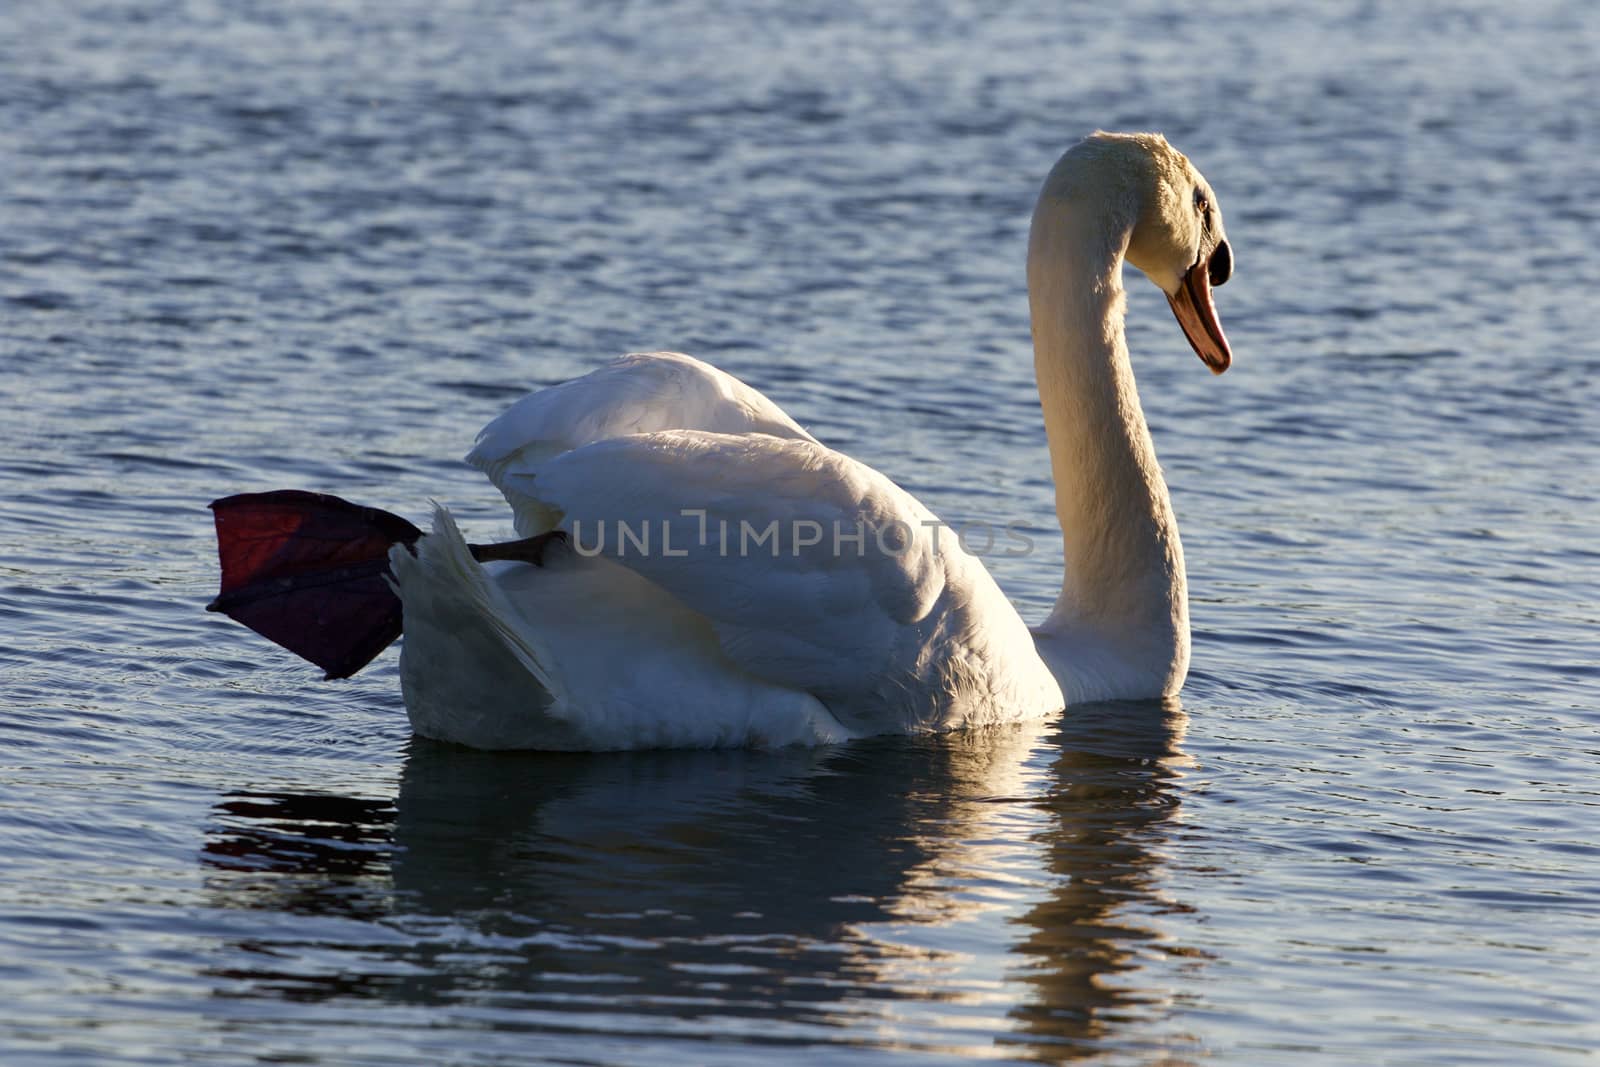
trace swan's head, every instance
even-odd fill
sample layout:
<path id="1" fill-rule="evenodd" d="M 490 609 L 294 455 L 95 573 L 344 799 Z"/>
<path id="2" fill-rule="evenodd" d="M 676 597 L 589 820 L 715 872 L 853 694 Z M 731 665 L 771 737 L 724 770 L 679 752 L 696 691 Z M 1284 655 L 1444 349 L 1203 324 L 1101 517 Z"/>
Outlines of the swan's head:
<path id="1" fill-rule="evenodd" d="M 1164 291 L 1193 349 L 1214 373 L 1220 374 L 1231 365 L 1231 350 L 1220 323 L 1210 290 L 1227 282 L 1232 272 L 1232 255 L 1215 195 L 1206 179 L 1161 134 L 1118 134 L 1097 132 L 1066 152 L 1046 184 L 1046 193 L 1081 205 L 1095 200 L 1120 215 L 1128 226 L 1125 258 Z"/>

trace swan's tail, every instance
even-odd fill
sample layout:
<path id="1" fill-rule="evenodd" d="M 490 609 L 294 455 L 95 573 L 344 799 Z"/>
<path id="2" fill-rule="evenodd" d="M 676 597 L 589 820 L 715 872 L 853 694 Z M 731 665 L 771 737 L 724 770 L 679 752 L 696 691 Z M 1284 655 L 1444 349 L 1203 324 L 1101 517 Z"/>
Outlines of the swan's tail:
<path id="1" fill-rule="evenodd" d="M 415 554 L 399 544 L 390 552 L 390 564 L 404 609 L 404 634 L 400 670 L 405 703 L 414 729 L 425 736 L 483 748 L 566 748 L 578 745 L 571 724 L 551 712 L 564 704 L 562 682 L 553 669 L 557 659 L 476 559 L 447 510 L 435 504 L 431 533 L 417 542 Z"/>

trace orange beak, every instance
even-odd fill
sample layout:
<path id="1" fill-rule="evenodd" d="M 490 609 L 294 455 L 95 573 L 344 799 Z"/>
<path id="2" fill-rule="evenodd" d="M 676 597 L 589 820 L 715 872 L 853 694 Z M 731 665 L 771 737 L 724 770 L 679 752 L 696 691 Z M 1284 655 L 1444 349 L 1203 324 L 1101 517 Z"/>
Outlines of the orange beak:
<path id="1" fill-rule="evenodd" d="M 1203 362 L 1216 374 L 1222 374 L 1231 364 L 1231 350 L 1220 323 L 1212 296 L 1212 274 L 1220 273 L 1219 283 L 1226 280 L 1231 267 L 1231 254 L 1226 256 L 1215 273 L 1211 268 L 1211 260 L 1198 261 L 1187 271 L 1176 294 L 1168 298 L 1177 319 L 1192 347 Z M 1215 259 L 1228 245 L 1223 241 L 1211 258 Z"/>

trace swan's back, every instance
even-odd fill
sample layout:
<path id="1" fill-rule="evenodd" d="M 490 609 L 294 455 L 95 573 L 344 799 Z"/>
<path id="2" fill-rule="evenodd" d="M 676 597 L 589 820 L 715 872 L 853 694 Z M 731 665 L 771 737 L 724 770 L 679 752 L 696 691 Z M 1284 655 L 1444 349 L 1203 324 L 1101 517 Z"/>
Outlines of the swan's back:
<path id="1" fill-rule="evenodd" d="M 541 466 L 559 455 L 596 442 L 636 434 L 668 430 L 696 430 L 732 435 L 755 434 L 814 442 L 814 438 L 765 395 L 727 373 L 688 355 L 670 352 L 627 354 L 581 377 L 535 391 L 514 404 L 483 428 L 465 461 L 484 472 L 511 504 L 518 531 L 526 537 L 552 528 L 548 511 L 514 484 L 536 476 Z"/>

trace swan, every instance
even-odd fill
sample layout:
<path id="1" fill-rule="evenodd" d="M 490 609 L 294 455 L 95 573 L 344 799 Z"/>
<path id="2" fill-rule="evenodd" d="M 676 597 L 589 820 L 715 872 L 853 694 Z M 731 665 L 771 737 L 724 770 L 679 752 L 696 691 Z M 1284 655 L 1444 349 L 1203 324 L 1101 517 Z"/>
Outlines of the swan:
<path id="1" fill-rule="evenodd" d="M 919 733 L 1037 718 L 1079 702 L 1170 697 L 1184 684 L 1190 653 L 1186 579 L 1178 528 L 1136 390 L 1125 341 L 1122 263 L 1131 262 L 1164 291 L 1194 351 L 1215 374 L 1232 362 L 1210 291 L 1232 274 L 1232 255 L 1211 186 L 1160 134 L 1095 133 L 1064 152 L 1045 180 L 1032 217 L 1026 267 L 1035 363 L 1064 545 L 1064 582 L 1051 614 L 1031 631 L 988 573 L 926 507 L 884 475 L 822 444 L 757 389 L 681 353 L 637 353 L 523 398 L 485 427 L 467 458 L 505 495 L 521 540 L 497 546 L 468 545 L 447 510 L 436 505 L 427 537 L 399 518 L 361 508 L 351 521 L 400 522 L 411 532 L 387 530 L 366 563 L 337 571 L 340 580 L 359 577 L 369 598 L 389 595 L 375 583 L 392 582 L 403 618 L 400 685 L 415 733 L 479 748 L 611 749 L 819 744 L 884 733 Z M 278 605 L 274 625 L 302 636 L 311 622 Z M 319 543 L 354 544 L 369 534 L 318 530 Z M 400 629 L 394 623 L 363 645 L 368 660 Z M 217 502 L 219 544 L 231 521 Z M 283 506 L 310 506 L 308 493 Z"/>

